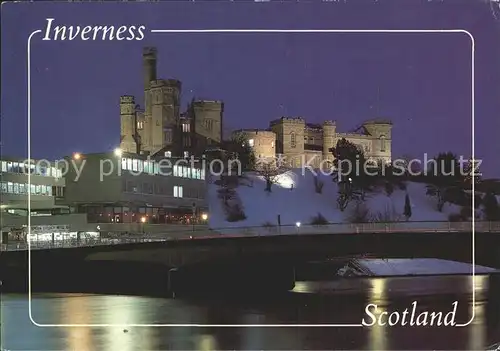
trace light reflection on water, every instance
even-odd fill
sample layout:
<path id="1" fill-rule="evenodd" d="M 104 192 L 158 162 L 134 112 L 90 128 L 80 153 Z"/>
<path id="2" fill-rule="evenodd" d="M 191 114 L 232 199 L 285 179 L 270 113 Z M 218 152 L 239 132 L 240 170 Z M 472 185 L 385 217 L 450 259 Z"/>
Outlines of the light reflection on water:
<path id="1" fill-rule="evenodd" d="M 142 297 L 63 294 L 35 295 L 32 304 L 33 316 L 37 322 L 55 324 L 141 324 L 192 323 L 205 324 L 360 323 L 367 303 L 378 304 L 378 313 L 391 310 L 402 310 L 398 297 L 407 296 L 404 304 L 407 308 L 413 299 L 432 309 L 447 309 L 456 297 L 436 298 L 441 293 L 470 293 L 471 279 L 464 277 L 427 277 L 429 278 L 395 279 L 378 278 L 361 280 L 348 280 L 324 283 L 312 282 L 298 282 L 295 291 L 300 292 L 288 298 L 252 303 L 217 301 L 195 301 Z M 488 306 L 484 299 L 488 286 L 486 277 L 476 277 L 475 287 L 478 300 L 475 307 L 475 320 L 466 328 L 422 328 L 373 326 L 360 328 L 244 328 L 164 327 L 160 328 L 142 327 L 120 328 L 116 327 L 100 328 L 94 327 L 42 328 L 32 325 L 29 319 L 27 297 L 23 295 L 4 295 L 2 303 L 3 348 L 15 350 L 115 350 L 120 351 L 182 349 L 186 350 L 257 349 L 353 349 L 378 350 L 401 349 L 462 349 L 477 350 L 500 340 L 499 327 L 488 328 L 486 314 Z M 460 299 L 460 320 L 466 321 L 472 312 L 472 305 L 467 297 Z M 435 299 L 424 298 L 422 286 L 426 288 L 427 295 L 434 294 Z M 353 292 L 363 295 L 362 299 L 349 298 Z M 318 290 L 326 295 L 313 295 L 305 294 Z"/>

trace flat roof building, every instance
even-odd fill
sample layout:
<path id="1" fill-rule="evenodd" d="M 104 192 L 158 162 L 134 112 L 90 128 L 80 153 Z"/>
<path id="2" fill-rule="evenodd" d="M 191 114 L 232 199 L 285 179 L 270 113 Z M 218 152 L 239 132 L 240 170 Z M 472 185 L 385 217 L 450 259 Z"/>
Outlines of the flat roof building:
<path id="1" fill-rule="evenodd" d="M 78 213 L 86 213 L 89 222 L 98 223 L 133 223 L 138 222 L 155 223 L 191 223 L 194 219 L 197 223 L 200 217 L 207 209 L 205 198 L 206 189 L 205 182 L 205 170 L 192 159 L 172 158 L 161 156 L 148 156 L 121 152 L 119 149 L 108 153 L 78 154 L 78 157 L 67 157 L 69 169 L 65 170 L 66 189 L 64 198 L 58 202 L 71 207 Z"/>

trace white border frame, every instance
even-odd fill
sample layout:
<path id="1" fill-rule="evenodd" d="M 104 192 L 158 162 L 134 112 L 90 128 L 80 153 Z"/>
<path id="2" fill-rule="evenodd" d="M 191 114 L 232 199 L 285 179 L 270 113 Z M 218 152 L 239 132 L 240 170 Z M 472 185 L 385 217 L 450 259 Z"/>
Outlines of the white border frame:
<path id="1" fill-rule="evenodd" d="M 460 33 L 468 35 L 471 41 L 471 81 L 472 87 L 471 94 L 472 108 L 471 112 L 472 116 L 471 130 L 472 136 L 472 159 L 475 159 L 475 106 L 475 40 L 472 34 L 466 30 L 460 29 L 413 30 L 409 29 L 393 30 L 345 29 L 194 29 L 178 30 L 170 29 L 164 30 L 160 29 L 158 30 L 150 30 L 151 33 Z M 31 264 L 31 246 L 29 238 L 31 234 L 31 195 L 28 191 L 28 285 L 29 307 L 29 317 L 32 323 L 39 327 L 118 327 L 122 328 L 129 327 L 267 327 L 364 327 L 361 323 L 357 324 L 42 324 L 35 321 L 32 314 Z M 40 33 L 42 30 L 35 30 L 30 35 L 27 42 L 27 115 L 28 159 L 31 159 L 31 40 L 35 34 Z M 472 317 L 467 323 L 454 325 L 456 327 L 465 327 L 472 323 L 475 317 L 475 250 L 475 220 L 473 211 L 472 220 Z M 475 194 L 474 173 L 472 175 L 472 187 L 473 195 Z M 28 186 L 31 186 L 31 174 L 28 172 Z M 472 198 L 472 207 L 474 212 L 475 204 L 475 195 Z"/>

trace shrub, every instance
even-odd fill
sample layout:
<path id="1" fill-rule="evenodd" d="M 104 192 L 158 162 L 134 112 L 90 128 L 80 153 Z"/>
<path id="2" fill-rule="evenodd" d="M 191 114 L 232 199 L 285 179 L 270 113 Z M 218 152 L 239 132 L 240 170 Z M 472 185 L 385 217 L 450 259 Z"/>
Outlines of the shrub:
<path id="1" fill-rule="evenodd" d="M 378 222 L 387 223 L 396 222 L 397 220 L 392 212 L 387 209 L 384 211 L 380 211 L 373 215 L 370 219 L 373 222 Z"/>
<path id="2" fill-rule="evenodd" d="M 246 219 L 246 215 L 242 212 L 230 212 L 226 218 L 228 222 L 234 222 L 241 221 Z"/>
<path id="3" fill-rule="evenodd" d="M 483 209 L 486 221 L 498 221 L 500 218 L 500 207 L 496 198 L 495 194 L 491 193 L 487 193 L 483 199 Z"/>
<path id="4" fill-rule="evenodd" d="M 278 228 L 277 225 L 268 221 L 262 224 L 263 229 L 264 228 L 269 231 L 269 232 L 274 233 L 278 232 Z"/>
<path id="5" fill-rule="evenodd" d="M 406 193 L 405 198 L 404 210 L 403 213 L 407 220 L 412 216 L 412 212 L 411 205 L 408 193 Z"/>
<path id="6" fill-rule="evenodd" d="M 394 185 L 392 183 L 388 182 L 386 182 L 385 185 L 385 189 L 387 196 L 391 196 L 394 191 Z"/>
<path id="7" fill-rule="evenodd" d="M 320 213 L 319 212 L 316 216 L 312 217 L 311 221 L 311 225 L 328 225 L 329 223 L 327 219 Z"/>
<path id="8" fill-rule="evenodd" d="M 448 221 L 451 222 L 462 222 L 463 220 L 463 216 L 460 214 L 450 214 L 448 217 Z"/>
<path id="9" fill-rule="evenodd" d="M 314 185 L 316 193 L 320 194 L 322 193 L 323 185 L 324 187 L 324 182 L 319 179 L 318 176 L 316 176 L 312 179 L 314 179 Z"/>
<path id="10" fill-rule="evenodd" d="M 369 221 L 369 210 L 366 205 L 362 202 L 360 201 L 361 202 L 357 202 L 350 216 L 349 221 L 349 222 L 354 223 L 365 223 Z"/>
<path id="11" fill-rule="evenodd" d="M 472 207 L 468 206 L 463 206 L 460 211 L 460 215 L 464 221 L 468 220 L 471 216 L 473 211 L 472 212 Z"/>
<path id="12" fill-rule="evenodd" d="M 235 204 L 231 206 L 228 206 L 228 213 L 227 218 L 226 218 L 228 222 L 234 222 L 241 221 L 246 219 L 246 216 L 243 210 L 239 204 Z"/>

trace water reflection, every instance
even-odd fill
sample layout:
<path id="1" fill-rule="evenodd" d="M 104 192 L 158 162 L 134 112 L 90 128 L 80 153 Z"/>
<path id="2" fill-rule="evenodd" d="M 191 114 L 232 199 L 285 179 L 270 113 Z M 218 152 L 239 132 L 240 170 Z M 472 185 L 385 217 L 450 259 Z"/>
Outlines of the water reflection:
<path id="1" fill-rule="evenodd" d="M 298 284 L 295 290 L 302 291 L 282 298 L 256 302 L 204 301 L 194 301 L 139 297 L 84 295 L 35 295 L 33 302 L 34 315 L 37 322 L 47 324 L 143 324 L 194 323 L 205 324 L 302 324 L 361 323 L 367 302 L 378 305 L 377 315 L 410 306 L 412 300 L 419 300 L 425 308 L 448 308 L 456 296 L 439 295 L 434 291 L 427 289 L 434 296 L 423 302 L 419 288 L 423 285 L 430 287 L 435 286 L 436 291 L 442 292 L 444 284 L 448 286 L 448 292 L 464 291 L 473 286 L 477 297 L 484 296 L 489 282 L 483 277 L 477 277 L 475 281 L 464 277 L 445 280 L 446 284 L 440 283 L 440 278 L 400 281 L 384 278 L 327 283 L 322 287 L 317 283 Z M 479 298 L 476 304 L 474 321 L 466 328 L 429 328 L 389 327 L 376 324 L 372 327 L 354 328 L 176 328 L 155 328 L 141 327 L 119 328 L 76 327 L 70 328 L 40 328 L 32 325 L 28 317 L 28 302 L 26 296 L 16 295 L 5 295 L 2 300 L 4 348 L 23 350 L 45 349 L 56 350 L 139 350 L 180 349 L 203 350 L 240 349 L 359 349 L 372 350 L 405 349 L 462 349 L 477 350 L 500 340 L 500 333 L 496 325 L 492 326 L 487 315 L 495 315 L 499 312 L 489 312 L 489 304 Z M 471 301 L 464 297 L 461 321 L 467 321 L 467 314 L 472 315 Z M 319 289 L 322 295 L 311 294 Z M 354 297 L 352 290 L 362 297 Z M 417 291 L 417 296 L 412 295 L 411 291 Z"/>
<path id="2" fill-rule="evenodd" d="M 385 305 L 387 302 L 386 290 L 387 280 L 383 278 L 375 278 L 371 280 L 372 286 L 371 293 L 369 299 L 369 303 L 377 305 L 378 309 L 373 312 L 378 321 L 378 319 L 383 312 L 387 312 Z M 368 331 L 369 335 L 366 347 L 375 350 L 388 350 L 388 339 L 387 334 L 390 328 L 385 327 L 380 325 L 377 323 L 371 327 L 369 327 Z"/>

